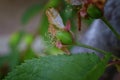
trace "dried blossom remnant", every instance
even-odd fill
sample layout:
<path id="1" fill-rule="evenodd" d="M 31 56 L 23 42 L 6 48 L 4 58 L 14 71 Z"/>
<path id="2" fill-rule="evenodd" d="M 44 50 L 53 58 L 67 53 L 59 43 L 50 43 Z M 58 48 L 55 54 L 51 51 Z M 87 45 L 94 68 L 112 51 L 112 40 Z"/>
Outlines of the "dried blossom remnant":
<path id="1" fill-rule="evenodd" d="M 55 44 L 57 48 L 61 49 L 63 46 L 62 44 L 58 39 Z"/>
<path id="2" fill-rule="evenodd" d="M 48 32 L 53 36 L 51 37 L 55 37 L 56 33 L 56 30 L 53 25 L 50 24 L 48 30 Z"/>
<path id="3" fill-rule="evenodd" d="M 63 45 L 59 40 L 57 41 L 56 42 L 56 47 L 60 49 L 66 53 L 68 55 L 70 55 L 70 51 L 68 50 L 66 45 Z"/>
<path id="4" fill-rule="evenodd" d="M 64 25 L 61 17 L 58 12 L 58 11 L 53 8 L 50 8 L 46 11 L 46 15 L 48 16 L 49 23 L 55 26 L 60 29 L 64 29 L 65 26 Z"/>

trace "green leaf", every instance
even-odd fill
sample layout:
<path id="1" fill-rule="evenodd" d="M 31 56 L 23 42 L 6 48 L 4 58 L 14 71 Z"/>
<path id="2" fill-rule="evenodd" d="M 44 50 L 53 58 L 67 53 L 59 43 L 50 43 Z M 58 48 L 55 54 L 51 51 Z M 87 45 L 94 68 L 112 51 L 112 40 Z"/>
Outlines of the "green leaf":
<path id="1" fill-rule="evenodd" d="M 22 19 L 21 20 L 22 24 L 25 25 L 30 21 L 28 20 L 30 20 L 43 9 L 43 5 L 39 4 L 35 4 L 37 5 L 34 5 L 27 9 L 23 15 Z"/>
<path id="2" fill-rule="evenodd" d="M 76 31 L 77 26 L 76 22 L 77 10 L 74 8 L 75 7 L 71 5 L 66 3 L 66 1 L 65 1 L 61 4 L 65 4 L 62 6 L 61 12 L 60 10 L 60 14 L 63 20 L 63 22 L 65 25 L 67 21 L 70 20 L 71 22 L 71 29 L 73 32 Z"/>
<path id="3" fill-rule="evenodd" d="M 41 57 L 38 59 L 29 60 L 24 63 L 16 68 L 16 69 L 9 73 L 7 77 L 3 80 L 98 80 L 99 78 L 103 73 L 107 62 L 108 62 L 109 56 L 108 56 L 102 59 L 100 59 L 97 55 L 93 54 L 79 54 L 75 55 L 68 56 L 64 55 L 52 56 Z"/>
<path id="4" fill-rule="evenodd" d="M 49 0 L 45 7 L 45 10 L 51 7 L 57 7 L 59 3 L 60 4 L 63 0 Z"/>
<path id="5" fill-rule="evenodd" d="M 39 30 L 39 34 L 43 36 L 45 36 L 45 35 L 48 30 L 48 24 L 49 26 L 47 17 L 44 13 L 42 17 L 41 23 L 38 30 Z"/>
<path id="6" fill-rule="evenodd" d="M 65 24 L 67 21 L 67 20 L 72 19 L 74 19 L 72 18 L 76 15 L 76 11 L 74 9 L 73 11 L 73 6 L 71 5 L 64 5 L 63 9 L 64 8 L 63 10 L 62 8 L 61 14 L 62 18 Z"/>

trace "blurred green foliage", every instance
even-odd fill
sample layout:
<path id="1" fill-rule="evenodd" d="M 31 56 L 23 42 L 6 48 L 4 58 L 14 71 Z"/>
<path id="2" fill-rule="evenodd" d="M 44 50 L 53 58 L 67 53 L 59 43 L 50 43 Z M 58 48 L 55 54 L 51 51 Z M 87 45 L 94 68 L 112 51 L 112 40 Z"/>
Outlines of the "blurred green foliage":
<path id="1" fill-rule="evenodd" d="M 62 5 L 63 0 L 49 0 L 46 4 L 42 4 L 40 3 L 32 6 L 26 10 L 21 19 L 21 24 L 23 25 L 23 29 L 17 32 L 16 32 L 12 35 L 11 36 L 9 42 L 10 52 L 7 54 L 10 54 L 2 57 L 1 55 L 0 60 L 0 66 L 1 70 L 2 68 L 6 62 L 7 66 L 8 64 L 9 70 L 10 71 L 16 67 L 14 66 L 16 66 L 22 63 L 23 62 L 25 61 L 23 60 L 31 59 L 35 57 L 39 57 L 34 51 L 31 46 L 33 43 L 36 37 L 36 35 L 42 36 L 40 37 L 43 38 L 48 41 L 50 40 L 46 38 L 48 36 L 45 36 L 46 33 L 48 29 L 48 20 L 45 14 L 45 10 L 49 8 L 50 7 L 54 7 L 58 8 L 61 3 Z M 38 25 L 38 29 L 37 29 L 35 34 L 30 34 L 26 33 L 25 28 L 25 27 L 33 17 L 41 13 L 43 13 L 42 16 L 40 24 Z M 20 51 L 19 47 L 22 41 L 24 41 L 26 45 L 27 48 L 25 50 L 21 51 Z M 55 47 L 55 50 L 54 50 L 52 50 L 53 54 L 55 51 L 56 54 L 56 49 Z M 46 52 L 48 51 L 47 49 Z M 0 72 L 1 74 L 1 71 Z"/>

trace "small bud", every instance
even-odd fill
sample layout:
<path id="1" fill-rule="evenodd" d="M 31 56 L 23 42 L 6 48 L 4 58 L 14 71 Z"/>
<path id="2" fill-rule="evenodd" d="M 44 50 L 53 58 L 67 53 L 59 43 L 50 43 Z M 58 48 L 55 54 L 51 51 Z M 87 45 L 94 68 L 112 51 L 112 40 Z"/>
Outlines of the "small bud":
<path id="1" fill-rule="evenodd" d="M 63 47 L 62 43 L 60 41 L 56 41 L 56 47 L 60 49 Z"/>
<path id="2" fill-rule="evenodd" d="M 95 6 L 94 5 L 90 5 L 87 10 L 88 15 L 93 18 L 98 18 L 102 17 L 102 12 L 99 10 L 101 9 L 99 9 Z"/>
<path id="3" fill-rule="evenodd" d="M 70 21 L 68 20 L 66 24 L 65 29 L 66 31 L 70 31 L 71 25 Z"/>
<path id="4" fill-rule="evenodd" d="M 65 31 L 57 31 L 56 34 L 57 39 L 61 41 L 63 44 L 68 45 L 73 43 L 73 38 L 71 34 L 69 33 L 71 32 Z"/>

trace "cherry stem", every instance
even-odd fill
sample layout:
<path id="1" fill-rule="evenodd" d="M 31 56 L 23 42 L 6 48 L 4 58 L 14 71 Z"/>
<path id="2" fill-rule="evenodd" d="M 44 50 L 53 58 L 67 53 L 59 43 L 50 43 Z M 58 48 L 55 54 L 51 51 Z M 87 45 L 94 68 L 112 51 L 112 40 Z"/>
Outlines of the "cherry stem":
<path id="1" fill-rule="evenodd" d="M 109 28 L 115 35 L 120 41 L 120 35 L 113 27 L 108 21 L 105 17 L 100 18 L 102 19 Z"/>
<path id="2" fill-rule="evenodd" d="M 103 55 L 110 53 L 103 50 L 96 48 L 93 47 L 88 45 L 76 42 L 75 45 L 77 45 L 77 46 L 86 48 L 94 50 L 103 54 L 105 54 Z"/>
<path id="3" fill-rule="evenodd" d="M 114 61 L 108 64 L 107 67 L 112 66 L 118 64 L 120 64 L 120 60 L 116 60 L 118 61 Z"/>

